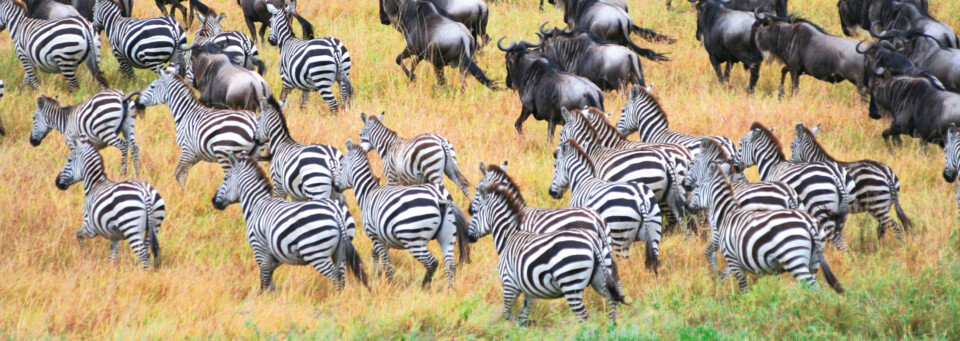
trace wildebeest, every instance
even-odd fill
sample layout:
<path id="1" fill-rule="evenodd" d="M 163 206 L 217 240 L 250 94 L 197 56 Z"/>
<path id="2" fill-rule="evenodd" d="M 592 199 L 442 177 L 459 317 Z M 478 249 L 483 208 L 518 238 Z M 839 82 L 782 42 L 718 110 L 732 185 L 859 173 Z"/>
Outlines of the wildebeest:
<path id="1" fill-rule="evenodd" d="M 923 8 L 919 5 L 910 1 L 886 0 L 882 0 L 876 21 L 871 22 L 871 29 L 878 25 L 883 30 L 906 30 L 917 29 L 939 41 L 942 45 L 953 48 L 960 48 L 960 39 L 950 26 L 936 20 Z"/>
<path id="2" fill-rule="evenodd" d="M 261 76 L 255 72 L 233 64 L 228 56 L 223 53 L 224 43 L 208 43 L 197 46 L 192 46 L 190 50 L 191 54 L 188 67 L 192 67 L 194 77 L 192 85 L 200 91 L 200 102 L 211 107 L 225 108 L 241 110 L 258 111 L 261 100 L 270 97 L 270 87 Z"/>
<path id="3" fill-rule="evenodd" d="M 455 18 L 469 29 L 474 39 L 484 45 L 489 41 L 489 37 L 487 33 L 487 25 L 489 13 L 488 7 L 483 0 L 428 0 L 436 6 L 439 11 Z M 387 25 L 396 24 L 398 15 L 402 3 L 416 0 L 385 0 L 381 2 L 380 20 L 382 24 Z"/>
<path id="4" fill-rule="evenodd" d="M 797 16 L 785 17 L 772 16 L 754 11 L 756 21 L 753 26 L 752 33 L 754 40 L 764 59 L 770 62 L 777 60 L 783 64 L 779 92 L 781 98 L 784 92 L 784 83 L 787 73 L 791 73 L 793 92 L 798 90 L 801 75 L 806 74 L 827 82 L 836 83 L 847 80 L 856 85 L 863 99 L 866 95 L 866 70 L 863 56 L 855 51 L 858 41 L 828 34 L 821 27 Z"/>
<path id="5" fill-rule="evenodd" d="M 201 27 L 196 31 L 193 45 L 209 42 L 223 42 L 227 44 L 223 51 L 230 59 L 233 64 L 244 67 L 251 70 L 256 70 L 260 75 L 264 75 L 265 64 L 259 57 L 258 49 L 253 41 L 246 35 L 238 31 L 233 31 L 223 32 L 220 22 L 225 18 L 225 13 L 218 14 L 212 10 L 208 10 L 207 13 L 196 13 L 195 15 L 201 23 Z"/>
<path id="6" fill-rule="evenodd" d="M 763 56 L 752 39 L 752 29 L 756 20 L 752 13 L 727 9 L 723 2 L 708 0 L 688 0 L 692 2 L 698 2 L 696 6 L 698 15 L 696 34 L 697 40 L 702 43 L 708 54 L 712 65 L 720 83 L 729 83 L 729 75 L 732 68 L 735 63 L 741 62 L 750 73 L 750 78 L 747 92 L 752 93 L 759 77 L 759 72 Z M 721 63 L 726 63 L 725 72 L 721 72 Z"/>
<path id="7" fill-rule="evenodd" d="M 625 47 L 608 42 L 591 32 L 587 31 L 565 31 L 555 28 L 544 30 L 545 23 L 540 26 L 540 31 L 538 35 L 541 39 L 539 51 L 558 64 L 565 71 L 587 78 L 603 90 L 616 90 L 621 91 L 627 88 L 628 84 L 646 86 L 641 63 L 637 55 Z"/>
<path id="8" fill-rule="evenodd" d="M 960 94 L 950 92 L 937 85 L 936 80 L 931 77 L 911 77 L 899 76 L 881 80 L 871 91 L 871 97 L 869 105 L 869 117 L 875 119 L 883 117 L 891 118 L 890 128 L 883 131 L 882 135 L 889 148 L 889 141 L 891 137 L 897 146 L 903 145 L 899 135 L 905 134 L 920 138 L 923 145 L 927 143 L 935 143 L 944 146 L 943 133 L 950 124 L 960 122 Z"/>
<path id="9" fill-rule="evenodd" d="M 65 18 L 73 16 L 80 16 L 80 13 L 73 7 L 69 5 L 50 0 L 23 0 L 27 7 L 29 18 L 38 19 L 53 20 Z"/>
<path id="10" fill-rule="evenodd" d="M 774 14 L 783 17 L 787 16 L 788 8 L 788 0 L 717 0 L 723 3 L 724 7 L 731 10 L 751 12 L 755 10 L 761 12 Z M 671 9 L 671 4 L 672 0 L 667 0 L 667 7 Z"/>
<path id="11" fill-rule="evenodd" d="M 291 3 L 296 10 L 296 0 L 237 0 L 238 5 L 242 7 L 246 24 L 251 33 L 250 35 L 254 42 L 257 43 L 257 33 L 255 23 L 259 22 L 261 25 L 259 32 L 261 43 L 264 39 L 267 28 L 270 24 L 271 13 L 267 10 L 266 6 L 268 3 L 272 5 L 276 8 L 287 8 Z M 313 26 L 304 18 L 294 11 L 291 15 L 294 18 L 300 23 L 302 29 L 303 39 L 310 40 L 314 39 Z"/>
<path id="12" fill-rule="evenodd" d="M 894 46 L 889 41 L 871 42 L 861 41 L 856 47 L 856 51 L 865 56 L 865 64 L 868 68 L 872 68 L 877 70 L 878 75 L 874 75 L 871 71 L 867 73 L 868 83 L 872 88 L 876 76 L 901 76 L 922 77 L 926 74 L 914 65 L 908 57 L 900 53 L 896 52 Z"/>
<path id="13" fill-rule="evenodd" d="M 872 34 L 878 38 L 888 40 L 894 49 L 908 58 L 910 62 L 923 72 L 937 78 L 948 91 L 960 92 L 960 49 L 943 46 L 937 39 L 926 34 L 920 29 L 912 29 L 907 31 L 894 30 L 878 33 L 871 30 Z"/>
<path id="14" fill-rule="evenodd" d="M 844 35 L 851 36 L 857 31 L 862 30 L 868 30 L 872 27 L 872 23 L 884 24 L 880 20 L 881 6 L 884 0 L 839 0 L 837 4 L 838 7 L 840 20 Z M 904 0 L 913 2 L 925 11 L 928 10 L 927 0 Z"/>
<path id="15" fill-rule="evenodd" d="M 591 31 L 606 40 L 628 47 L 639 55 L 654 61 L 669 61 L 664 55 L 651 50 L 642 48 L 635 44 L 630 38 L 630 33 L 637 33 L 648 39 L 655 40 L 672 41 L 669 37 L 662 36 L 651 30 L 641 28 L 634 24 L 631 18 L 622 8 L 600 0 L 567 0 L 564 10 L 564 20 L 572 30 L 578 30 Z"/>
<path id="16" fill-rule="evenodd" d="M 411 81 L 415 80 L 415 70 L 420 60 L 427 60 L 433 64 L 437 79 L 437 86 L 445 84 L 444 72 L 443 67 L 449 65 L 460 70 L 462 87 L 466 85 L 466 76 L 468 72 L 481 83 L 494 91 L 498 89 L 493 81 L 489 79 L 473 60 L 473 55 L 477 48 L 477 44 L 466 27 L 455 18 L 441 11 L 429 0 L 404 1 L 400 6 L 399 15 L 396 21 L 396 26 L 406 41 L 405 49 L 397 56 L 396 63 L 400 66 Z M 380 13 L 381 23 L 389 23 L 385 9 L 384 0 L 380 0 Z M 410 70 L 406 68 L 402 61 L 413 56 Z"/>
<path id="17" fill-rule="evenodd" d="M 564 124 L 560 109 L 574 110 L 589 107 L 596 107 L 603 111 L 603 94 L 599 88 L 587 79 L 564 71 L 542 53 L 528 49 L 540 46 L 523 41 L 504 47 L 500 44 L 504 38 L 497 41 L 498 48 L 505 52 L 507 76 L 506 81 L 507 87 L 518 91 L 522 106 L 520 115 L 515 123 L 516 130 L 522 133 L 522 124 L 532 114 L 536 120 L 548 120 L 548 139 L 552 139 L 557 124 Z"/>
<path id="18" fill-rule="evenodd" d="M 79 14 L 81 16 L 91 22 L 93 21 L 93 7 L 96 1 L 97 0 L 54 0 L 57 2 L 74 7 Z M 133 0 L 117 0 L 121 5 L 121 15 L 124 17 L 130 17 L 133 5 Z M 33 13 L 32 9 L 30 13 Z M 43 1 L 45 0 L 38 0 Z"/>

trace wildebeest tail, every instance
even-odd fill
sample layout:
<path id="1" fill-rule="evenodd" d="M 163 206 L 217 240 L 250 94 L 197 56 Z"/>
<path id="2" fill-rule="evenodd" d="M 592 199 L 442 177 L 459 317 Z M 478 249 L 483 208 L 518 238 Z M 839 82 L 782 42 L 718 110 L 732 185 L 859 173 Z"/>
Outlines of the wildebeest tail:
<path id="1" fill-rule="evenodd" d="M 900 184 L 898 179 L 895 174 L 893 177 L 893 181 L 890 185 L 890 193 L 891 199 L 894 204 L 896 213 L 898 218 L 901 222 L 904 232 L 908 231 L 913 228 L 912 221 L 908 218 L 903 209 L 900 202 L 899 197 Z"/>
<path id="2" fill-rule="evenodd" d="M 665 61 L 669 61 L 671 60 L 664 55 L 666 54 L 658 53 L 650 49 L 645 49 L 640 47 L 633 42 L 628 39 L 627 42 L 629 48 L 639 55 L 650 60 L 658 62 Z"/>
<path id="3" fill-rule="evenodd" d="M 675 43 L 676 39 L 670 37 L 665 35 L 662 35 L 651 29 L 643 28 L 638 26 L 634 24 L 631 24 L 630 33 L 633 33 L 648 41 L 655 42 L 659 42 L 671 44 Z"/>

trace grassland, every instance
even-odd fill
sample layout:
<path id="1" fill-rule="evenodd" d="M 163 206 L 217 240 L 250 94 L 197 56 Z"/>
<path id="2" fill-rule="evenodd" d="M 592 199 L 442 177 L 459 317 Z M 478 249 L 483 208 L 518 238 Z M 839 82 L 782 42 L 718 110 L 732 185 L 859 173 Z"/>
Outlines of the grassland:
<path id="1" fill-rule="evenodd" d="M 161 271 L 141 271 L 125 245 L 117 268 L 107 262 L 108 243 L 100 239 L 79 250 L 74 236 L 81 223 L 83 195 L 80 185 L 61 193 L 52 183 L 68 153 L 61 136 L 53 132 L 37 149 L 27 143 L 36 96 L 59 94 L 62 103 L 76 103 L 96 92 L 92 78 L 83 70 L 80 91 L 68 95 L 61 76 L 41 75 L 41 91 L 17 87 L 23 74 L 6 33 L 0 39 L 0 75 L 8 83 L 0 114 L 7 129 L 0 148 L 0 337 L 18 339 L 59 338 L 126 339 L 131 338 L 456 339 L 675 339 L 831 339 L 916 338 L 957 339 L 960 331 L 960 268 L 954 187 L 942 181 L 943 152 L 933 147 L 923 151 L 913 139 L 891 155 L 878 136 L 887 123 L 869 120 L 852 84 L 830 85 L 804 77 L 799 95 L 779 101 L 776 97 L 779 66 L 764 66 L 756 95 L 745 94 L 746 74 L 740 67 L 733 72 L 731 88 L 718 85 L 702 48 L 694 38 L 695 13 L 683 2 L 675 12 L 666 10 L 661 1 L 629 1 L 634 21 L 679 39 L 675 45 L 643 44 L 670 54 L 671 63 L 644 63 L 646 75 L 669 114 L 674 130 L 696 134 L 724 135 L 738 141 L 755 119 L 775 128 L 787 146 L 796 123 L 825 125 L 819 140 L 836 156 L 843 159 L 871 158 L 892 165 L 902 181 L 901 201 L 917 227 L 902 242 L 890 237 L 878 242 L 872 217 L 852 216 L 845 231 L 853 253 L 845 256 L 830 248 L 828 258 L 848 293 L 810 292 L 788 276 L 766 277 L 752 283 L 750 293 L 737 294 L 733 281 L 719 281 L 708 271 L 702 255 L 706 240 L 669 231 L 662 245 L 663 265 L 659 279 L 643 268 L 637 247 L 629 261 L 620 262 L 626 292 L 635 302 L 622 310 L 619 327 L 608 326 L 599 296 L 589 292 L 586 303 L 594 316 L 588 323 L 576 324 L 564 301 L 538 301 L 532 312 L 539 325 L 523 329 L 501 320 L 502 299 L 496 271 L 496 255 L 489 238 L 474 245 L 474 263 L 459 267 L 456 287 L 449 291 L 437 283 L 426 292 L 418 287 L 424 269 L 404 251 L 392 253 L 399 274 L 393 283 L 375 279 L 369 293 L 352 280 L 342 293 L 334 291 L 330 282 L 308 267 L 280 267 L 275 280 L 279 290 L 264 294 L 258 290 L 258 272 L 244 236 L 244 224 L 238 207 L 215 212 L 209 201 L 221 179 L 221 170 L 215 164 L 201 164 L 191 169 L 185 189 L 177 186 L 172 173 L 178 155 L 171 116 L 165 106 L 149 108 L 136 124 L 142 159 L 141 178 L 155 185 L 167 201 L 168 213 L 160 237 L 165 259 Z M 379 24 L 376 1 L 300 1 L 300 13 L 316 24 L 318 36 L 338 36 L 351 51 L 358 97 L 352 109 L 331 116 L 316 93 L 308 110 L 288 109 L 293 136 L 300 140 L 341 146 L 349 138 L 357 139 L 360 112 L 387 114 L 386 122 L 404 136 L 435 131 L 448 137 L 457 148 L 460 166 L 473 182 L 479 178 L 477 163 L 510 160 L 510 173 L 520 182 L 531 205 L 558 208 L 567 202 L 548 197 L 554 145 L 545 139 L 545 123 L 528 121 L 522 135 L 511 127 L 521 107 L 514 91 L 492 92 L 471 79 L 461 92 L 455 72 L 447 71 L 451 86 L 435 88 L 432 69 L 421 65 L 418 81 L 410 84 L 393 61 L 405 44 L 396 30 Z M 536 27 L 546 20 L 559 25 L 563 13 L 550 8 L 540 13 L 534 0 L 491 3 L 490 36 L 531 40 Z M 793 1 L 789 6 L 837 35 L 840 31 L 835 2 L 824 0 Z M 142 69 L 135 80 L 122 77 L 111 54 L 104 50 L 102 66 L 113 85 L 128 92 L 145 88 L 155 75 Z M 505 79 L 502 53 L 488 45 L 479 56 L 478 64 L 497 80 Z M 932 12 L 953 27 L 960 27 L 960 2 L 931 1 Z M 208 4 L 227 13 L 225 28 L 245 31 L 240 8 L 233 1 L 217 0 Z M 270 67 L 265 79 L 279 92 L 278 49 L 265 45 L 260 52 Z M 105 149 L 109 176 L 119 180 L 119 151 Z M 133 13 L 139 17 L 160 15 L 152 1 L 138 1 Z M 607 111 L 617 112 L 625 100 L 616 93 L 606 93 Z M 361 232 L 355 243 L 369 265 L 370 242 Z M 455 194 L 457 203 L 466 208 L 469 199 Z M 351 194 L 352 214 L 359 216 Z"/>

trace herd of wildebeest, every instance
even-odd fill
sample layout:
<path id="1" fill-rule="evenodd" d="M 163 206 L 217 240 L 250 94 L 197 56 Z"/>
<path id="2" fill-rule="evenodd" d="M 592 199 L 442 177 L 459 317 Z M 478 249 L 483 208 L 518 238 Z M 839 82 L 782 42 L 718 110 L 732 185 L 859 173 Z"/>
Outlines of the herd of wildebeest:
<path id="1" fill-rule="evenodd" d="M 8 31 L 24 71 L 23 85 L 38 89 L 37 71 L 64 74 L 71 91 L 80 86 L 74 72 L 84 63 L 102 90 L 82 103 L 62 106 L 56 97 L 38 96 L 29 143 L 38 146 L 51 129 L 61 131 L 71 152 L 55 183 L 62 190 L 83 181 L 85 200 L 78 242 L 101 236 L 111 241 L 110 260 L 117 261 L 119 243 L 126 240 L 145 267 L 160 267 L 158 232 L 167 212 L 164 201 L 153 186 L 138 180 L 114 182 L 107 176 L 99 150 L 111 145 L 122 151 L 122 173 L 126 175 L 128 153 L 139 178 L 139 151 L 134 132 L 136 117 L 148 107 L 166 104 L 173 116 L 180 155 L 174 176 L 184 187 L 188 170 L 199 161 L 220 163 L 226 175 L 211 202 L 219 210 L 238 202 L 246 222 L 246 234 L 261 272 L 261 289 L 271 289 L 274 270 L 281 264 L 311 265 L 342 289 L 347 268 L 367 287 L 368 279 L 352 241 L 356 227 L 343 191 L 353 189 L 377 274 L 393 278 L 389 249 L 405 249 L 427 268 L 421 285 L 428 288 L 440 261 L 426 248 L 430 239 L 439 242 L 448 286 L 454 285 L 456 262 L 470 262 L 470 244 L 492 233 L 504 295 L 504 318 L 517 321 L 511 310 L 520 293 L 524 299 L 518 322 L 527 323 L 533 299 L 565 298 L 579 320 L 588 318 L 581 296 L 589 285 L 608 300 L 611 322 L 615 322 L 618 305 L 625 303 L 617 262 L 628 261 L 631 243 L 643 243 L 645 266 L 658 275 L 662 230 L 671 226 L 696 234 L 699 226 L 710 226 L 707 260 L 714 272 L 718 250 L 727 262 L 721 277 L 733 274 L 742 290 L 747 286 L 746 272 L 760 275 L 787 272 L 816 289 L 819 270 L 833 290 L 844 292 L 822 253 L 828 240 L 847 252 L 842 231 L 849 213 L 868 213 L 877 220 L 879 238 L 890 228 L 901 238 L 913 226 L 899 202 L 900 181 L 890 167 L 874 160 L 836 161 L 815 139 L 820 127 L 797 126 L 789 160 L 771 130 L 755 122 L 738 144 L 719 136 L 693 136 L 670 130 L 665 112 L 647 86 L 640 58 L 669 64 L 668 55 L 638 46 L 631 36 L 671 45 L 676 40 L 634 23 L 624 0 L 556 0 L 567 27 L 530 27 L 540 41 L 495 42 L 505 56 L 507 88 L 517 91 L 522 108 L 514 128 L 519 132 L 528 116 L 547 121 L 549 139 L 562 124 L 549 194 L 558 200 L 571 191 L 569 208 L 549 209 L 528 207 L 504 164 L 479 167 L 484 177 L 475 186 L 468 217 L 443 185 L 444 174 L 469 198 L 471 185 L 458 167 L 453 143 L 435 132 L 404 138 L 389 128 L 388 114 L 364 116 L 358 144 L 347 140 L 344 150 L 322 144 L 302 144 L 290 135 L 283 109 L 291 90 L 302 90 L 301 107 L 308 106 L 310 92 L 319 92 L 333 113 L 352 104 L 355 89 L 350 79 L 351 57 L 343 43 L 332 37 L 314 38 L 314 28 L 290 0 L 238 0 L 251 35 L 222 29 L 223 14 L 197 0 L 189 0 L 190 16 L 181 0 L 155 0 L 162 17 L 130 18 L 133 0 L 0 0 L 0 28 Z M 945 180 L 955 181 L 960 155 L 960 42 L 953 29 L 931 16 L 926 0 L 840 0 L 837 5 L 844 35 L 867 31 L 873 39 L 859 40 L 829 34 L 817 24 L 788 13 L 788 0 L 689 0 L 696 9 L 696 32 L 720 83 L 728 83 L 733 65 L 740 62 L 750 74 L 747 92 L 754 93 L 762 62 L 781 66 L 780 97 L 789 72 L 794 93 L 803 74 L 832 83 L 853 82 L 873 118 L 892 122 L 882 136 L 900 146 L 903 133 L 946 149 Z M 413 82 L 418 62 L 426 60 L 435 68 L 438 86 L 445 85 L 444 68 L 457 68 L 463 88 L 469 75 L 494 91 L 504 90 L 476 64 L 475 53 L 491 41 L 487 31 L 489 8 L 482 0 L 379 0 L 379 22 L 396 28 L 407 44 L 395 61 Z M 128 93 L 110 87 L 99 66 L 102 31 L 123 74 L 134 78 L 134 69 L 152 69 L 158 77 L 145 89 Z M 271 63 L 260 58 L 255 23 L 260 23 L 259 40 L 279 48 L 282 89 L 277 100 L 262 75 Z M 609 122 L 603 93 L 612 91 L 628 98 L 616 123 Z M 385 183 L 370 169 L 368 151 L 379 154 Z M 187 28 L 200 21 L 191 44 L 175 15 L 178 9 Z M 761 180 L 749 183 L 742 171 L 757 165 Z M 302 39 L 291 29 L 295 19 L 302 29 Z M 626 139 L 635 132 L 641 142 Z M 269 161 L 269 174 L 260 166 Z"/>

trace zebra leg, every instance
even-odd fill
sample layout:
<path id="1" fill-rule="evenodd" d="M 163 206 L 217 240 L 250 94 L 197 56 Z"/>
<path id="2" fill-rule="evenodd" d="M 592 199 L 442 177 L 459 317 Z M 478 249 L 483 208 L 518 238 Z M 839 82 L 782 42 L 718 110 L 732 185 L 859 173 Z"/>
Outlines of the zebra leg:
<path id="1" fill-rule="evenodd" d="M 715 272 L 720 272 L 716 262 L 716 256 L 719 243 L 719 237 L 717 231 L 712 231 L 711 239 L 704 253 L 706 257 L 711 269 Z"/>
<path id="2" fill-rule="evenodd" d="M 23 54 L 18 51 L 18 58 L 20 61 L 24 70 L 24 77 L 21 86 L 29 86 L 33 88 L 33 90 L 39 90 L 39 82 L 32 64 Z"/>
<path id="3" fill-rule="evenodd" d="M 74 64 L 72 65 L 60 65 L 60 70 L 68 84 L 68 92 L 72 92 L 80 86 L 79 82 L 76 77 L 76 73 L 78 65 Z"/>
<path id="4" fill-rule="evenodd" d="M 839 229 L 833 229 L 831 235 L 831 239 L 837 247 L 840 250 L 845 253 L 849 253 L 850 250 L 844 239 L 843 235 Z"/>
<path id="5" fill-rule="evenodd" d="M 181 153 L 178 163 L 175 170 L 175 177 L 181 188 L 185 187 L 185 183 L 188 170 L 199 161 L 195 157 L 191 152 L 184 150 Z"/>
<path id="6" fill-rule="evenodd" d="M 117 266 L 119 261 L 118 259 L 119 251 L 119 241 L 117 240 L 111 240 L 110 243 L 109 247 L 110 249 L 108 259 L 113 266 Z"/>
<path id="7" fill-rule="evenodd" d="M 517 288 L 510 282 L 501 278 L 503 285 L 503 295 L 504 305 L 502 313 L 504 319 L 513 322 L 517 322 L 517 318 L 513 315 L 511 311 L 513 306 L 514 305 L 520 290 Z"/>
<path id="8" fill-rule="evenodd" d="M 607 276 L 604 276 L 603 269 L 596 269 L 594 272 L 593 279 L 591 285 L 594 289 L 596 291 L 607 300 L 608 306 L 608 316 L 611 324 L 615 326 L 618 314 L 618 303 L 614 299 L 613 293 L 611 293 L 606 284 L 606 280 Z M 619 284 L 617 288 L 620 288 Z"/>
<path id="9" fill-rule="evenodd" d="M 893 218 L 889 215 L 890 208 L 889 201 L 884 205 L 870 206 L 870 213 L 878 222 L 877 232 L 878 240 L 882 239 L 888 226 L 892 228 L 898 239 L 903 240 L 903 233 L 902 229 Z"/>
<path id="10" fill-rule="evenodd" d="M 575 290 L 565 290 L 564 295 L 566 299 L 569 306 L 576 316 L 578 321 L 584 322 L 589 318 L 589 314 L 586 310 L 583 301 L 583 289 L 577 289 Z"/>
<path id="11" fill-rule="evenodd" d="M 394 271 L 387 247 L 377 239 L 371 238 L 372 244 L 372 257 L 374 260 L 374 266 L 378 276 L 385 273 L 388 281 L 389 282 L 393 280 Z"/>
<path id="12" fill-rule="evenodd" d="M 278 264 L 275 259 L 266 252 L 267 251 L 255 249 L 254 251 L 260 271 L 261 291 L 271 291 L 275 289 L 272 280 L 273 274 Z"/>
<path id="13" fill-rule="evenodd" d="M 283 83 L 282 88 L 280 95 L 280 103 L 286 103 L 286 101 L 293 87 Z"/>
<path id="14" fill-rule="evenodd" d="M 432 281 L 432 278 L 439 264 L 439 262 L 429 251 L 425 245 L 415 245 L 407 247 L 407 248 L 415 258 L 425 266 L 426 272 L 421 284 L 422 289 L 428 289 Z"/>
<path id="15" fill-rule="evenodd" d="M 727 267 L 726 272 L 731 272 L 737 280 L 739 289 L 741 293 L 747 292 L 747 278 L 744 272 L 743 272 L 741 263 L 729 256 L 725 255 L 727 263 Z"/>
<path id="16" fill-rule="evenodd" d="M 441 227 L 437 234 L 436 239 L 441 249 L 444 263 L 444 271 L 447 278 L 448 287 L 452 289 L 454 284 L 456 272 L 456 262 L 454 256 L 454 252 L 456 241 L 455 214 L 451 208 L 447 208 L 446 212 L 443 216 L 445 219 L 441 223 Z"/>
<path id="17" fill-rule="evenodd" d="M 333 79 L 318 79 L 314 81 L 321 96 L 327 104 L 332 113 L 336 113 L 338 111 L 339 105 L 336 98 L 333 93 L 332 87 Z"/>
<path id="18" fill-rule="evenodd" d="M 112 52 L 118 62 L 118 69 L 128 78 L 135 78 L 135 74 L 133 69 L 127 61 L 125 57 L 121 54 L 119 50 L 115 49 Z"/>
<path id="19" fill-rule="evenodd" d="M 519 316 L 519 324 L 522 326 L 526 326 L 533 325 L 534 321 L 529 320 L 530 311 L 533 303 L 535 299 L 530 295 L 524 295 L 523 304 Z"/>
<path id="20" fill-rule="evenodd" d="M 120 149 L 122 155 L 121 164 L 121 175 L 126 177 L 128 170 L 128 142 L 111 133 L 111 136 L 105 139 L 106 143 Z"/>
<path id="21" fill-rule="evenodd" d="M 342 274 L 339 270 L 339 267 L 334 264 L 329 257 L 319 257 L 319 258 L 308 261 L 316 270 L 333 281 L 335 287 L 338 291 L 342 291 L 344 287 L 344 280 Z"/>
<path id="22" fill-rule="evenodd" d="M 309 102 L 309 90 L 302 90 L 302 94 L 300 104 L 300 109 L 302 110 L 306 110 L 308 106 Z"/>
<path id="23" fill-rule="evenodd" d="M 144 242 L 143 235 L 145 233 L 139 232 L 127 238 L 127 240 L 134 252 L 138 257 L 144 269 L 149 269 L 151 264 L 150 254 L 148 248 L 148 244 Z"/>

